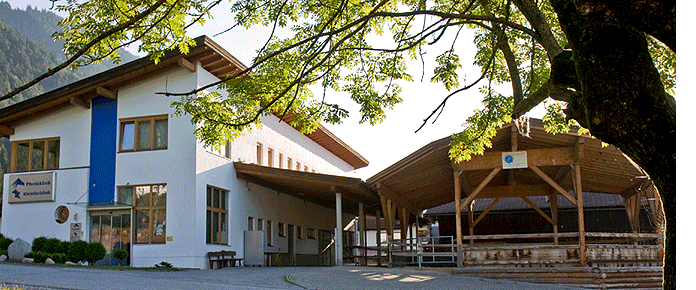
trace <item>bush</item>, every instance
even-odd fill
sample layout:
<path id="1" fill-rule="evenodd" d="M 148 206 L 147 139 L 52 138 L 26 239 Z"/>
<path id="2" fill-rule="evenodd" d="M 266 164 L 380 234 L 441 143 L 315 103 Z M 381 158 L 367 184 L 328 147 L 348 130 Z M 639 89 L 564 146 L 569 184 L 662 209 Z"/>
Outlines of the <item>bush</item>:
<path id="1" fill-rule="evenodd" d="M 4 238 L 4 237 L 0 239 L 0 250 L 8 251 L 9 246 L 13 241 L 12 239 L 6 238 Z"/>
<path id="2" fill-rule="evenodd" d="M 97 261 L 102 259 L 105 255 L 106 254 L 106 250 L 102 244 L 98 242 L 93 242 L 86 245 L 85 250 L 85 260 L 91 264 L 92 264 Z"/>
<path id="3" fill-rule="evenodd" d="M 49 257 L 57 264 L 63 264 L 68 261 L 67 256 L 67 255 L 63 253 L 53 253 L 55 254 L 50 254 Z"/>
<path id="4" fill-rule="evenodd" d="M 32 251 L 34 252 L 38 252 L 42 251 L 45 243 L 48 239 L 45 237 L 38 237 L 34 239 L 32 243 Z"/>
<path id="5" fill-rule="evenodd" d="M 34 259 L 34 262 L 39 263 L 44 263 L 47 257 L 48 258 L 49 256 L 50 255 L 44 252 L 32 252 L 34 251 L 31 252 L 26 254 L 25 257 L 26 258 L 30 258 Z"/>
<path id="6" fill-rule="evenodd" d="M 69 260 L 76 263 L 85 260 L 85 249 L 88 243 L 84 241 L 76 241 L 71 243 L 68 249 L 68 260 Z"/>
<path id="7" fill-rule="evenodd" d="M 9 256 L 8 251 L 9 250 L 0 250 L 0 255 L 2 255 Z"/>
<path id="8" fill-rule="evenodd" d="M 114 251 L 113 256 L 115 259 L 119 260 L 119 263 L 124 260 L 128 258 L 128 252 L 125 250 L 121 250 L 123 249 Z"/>
<path id="9" fill-rule="evenodd" d="M 61 242 L 61 241 L 56 238 L 50 238 L 52 239 L 47 239 L 44 243 L 42 250 L 42 252 L 44 252 L 48 254 L 51 254 L 56 253 Z"/>
<path id="10" fill-rule="evenodd" d="M 67 256 L 69 248 L 71 244 L 70 242 L 66 241 L 61 241 L 57 247 L 55 251 L 55 253 L 61 253 L 66 255 Z"/>

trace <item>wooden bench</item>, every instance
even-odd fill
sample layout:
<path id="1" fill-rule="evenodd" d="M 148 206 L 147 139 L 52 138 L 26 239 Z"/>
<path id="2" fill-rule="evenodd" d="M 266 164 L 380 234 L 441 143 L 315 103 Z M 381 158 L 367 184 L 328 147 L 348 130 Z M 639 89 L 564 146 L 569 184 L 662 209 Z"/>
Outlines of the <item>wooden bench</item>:
<path id="1" fill-rule="evenodd" d="M 209 265 L 210 269 L 214 269 L 214 264 L 217 263 L 217 267 L 218 269 L 230 266 L 233 267 L 238 263 L 239 263 L 241 267 L 241 261 L 244 259 L 236 258 L 235 259 L 236 253 L 235 251 L 220 251 L 216 252 L 208 252 L 207 255 L 209 261 Z"/>

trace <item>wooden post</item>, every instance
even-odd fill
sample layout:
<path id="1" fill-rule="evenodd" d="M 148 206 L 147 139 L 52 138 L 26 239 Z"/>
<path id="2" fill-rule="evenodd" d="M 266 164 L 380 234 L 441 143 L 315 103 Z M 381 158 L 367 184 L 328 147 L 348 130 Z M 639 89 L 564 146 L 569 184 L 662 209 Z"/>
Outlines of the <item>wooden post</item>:
<path id="1" fill-rule="evenodd" d="M 468 205 L 468 219 L 469 231 L 469 235 L 472 236 L 474 235 L 474 216 L 473 209 L 474 201 L 471 201 Z M 473 238 L 468 241 L 470 242 L 470 246 L 473 246 L 474 242 Z"/>
<path id="2" fill-rule="evenodd" d="M 404 242 L 407 240 L 408 222 L 408 217 L 406 208 L 402 207 L 401 207 L 399 211 L 399 215 L 401 220 L 400 225 L 401 232 L 400 237 Z"/>
<path id="3" fill-rule="evenodd" d="M 381 249 L 381 213 L 378 209 L 376 212 L 376 235 L 377 255 L 377 262 L 378 266 L 382 266 Z"/>
<path id="4" fill-rule="evenodd" d="M 366 226 L 364 210 L 364 205 L 363 203 L 359 203 L 359 234 L 361 250 L 362 254 L 361 253 L 362 259 L 362 265 L 365 266 L 367 265 L 366 254 L 366 248 L 365 250 L 366 244 L 366 233 L 365 228 Z"/>
<path id="5" fill-rule="evenodd" d="M 555 191 L 551 194 L 551 208 L 553 224 L 554 238 L 554 244 L 557 245 L 559 244 L 558 235 L 558 193 L 559 192 Z"/>
<path id="6" fill-rule="evenodd" d="M 455 192 L 454 196 L 455 202 L 455 220 L 457 249 L 457 267 L 462 268 L 463 266 L 461 254 L 462 246 L 462 235 L 461 212 L 461 193 L 460 178 L 460 174 L 456 169 L 453 173 L 454 181 L 454 188 Z"/>
<path id="7" fill-rule="evenodd" d="M 581 171 L 580 164 L 576 163 L 574 167 L 573 174 L 573 178 L 575 181 L 575 186 L 576 196 L 578 211 L 578 226 L 579 232 L 580 262 L 581 266 L 587 266 L 586 257 L 585 229 L 584 212 L 581 176 Z"/>

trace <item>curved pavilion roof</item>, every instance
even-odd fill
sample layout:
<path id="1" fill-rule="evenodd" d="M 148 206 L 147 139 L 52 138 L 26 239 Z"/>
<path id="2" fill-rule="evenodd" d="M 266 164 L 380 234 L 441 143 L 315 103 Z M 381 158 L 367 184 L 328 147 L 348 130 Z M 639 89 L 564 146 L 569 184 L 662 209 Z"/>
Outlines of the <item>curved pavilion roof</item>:
<path id="1" fill-rule="evenodd" d="M 581 178 L 583 191 L 616 194 L 626 197 L 635 194 L 642 187 L 654 187 L 644 171 L 617 148 L 611 145 L 603 147 L 600 140 L 574 132 L 555 134 L 545 133 L 541 119 L 530 119 L 530 138 L 519 135 L 516 126 L 511 122 L 497 129 L 497 134 L 492 140 L 493 148 L 488 148 L 483 155 L 473 155 L 470 161 L 454 164 L 450 161 L 448 153 L 451 136 L 432 142 L 366 180 L 369 187 L 379 191 L 381 195 L 391 199 L 415 213 L 454 201 L 454 172 L 462 169 L 461 182 L 463 190 L 463 197 L 474 190 L 489 174 L 494 163 L 502 163 L 500 152 L 511 152 L 516 145 L 516 151 L 527 151 L 530 164 L 535 162 L 543 173 L 567 191 L 573 188 L 570 164 L 578 162 L 581 168 Z M 542 195 L 551 194 L 555 189 L 538 174 L 528 169 L 502 170 L 494 176 L 477 197 L 482 198 L 497 196 Z"/>

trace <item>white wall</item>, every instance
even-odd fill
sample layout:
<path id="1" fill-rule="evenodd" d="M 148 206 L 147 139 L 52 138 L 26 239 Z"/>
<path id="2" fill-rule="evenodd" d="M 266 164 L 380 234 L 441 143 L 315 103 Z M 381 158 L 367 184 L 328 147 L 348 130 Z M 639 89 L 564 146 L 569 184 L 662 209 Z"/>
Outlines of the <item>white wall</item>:
<path id="1" fill-rule="evenodd" d="M 301 171 L 306 166 L 311 170 L 321 173 L 337 175 L 345 175 L 355 169 L 353 167 L 335 155 L 306 136 L 301 134 L 285 122 L 279 122 L 278 118 L 272 115 L 261 116 L 263 127 L 259 128 L 253 127 L 252 132 L 237 138 L 232 142 L 231 159 L 235 161 L 241 160 L 246 163 L 257 163 L 257 143 L 261 143 L 263 147 L 263 158 L 262 165 L 268 166 L 267 151 L 271 147 L 274 151 L 273 167 L 278 167 L 279 161 L 279 154 L 283 154 L 282 168 L 287 168 L 287 158 L 293 158 L 293 170 L 296 162 L 301 162 Z M 199 67 L 199 85 L 203 86 L 219 80 L 213 75 Z M 226 91 L 222 91 L 222 95 L 226 95 Z"/>
<path id="2" fill-rule="evenodd" d="M 175 92 L 185 92 L 196 88 L 196 74 L 181 68 L 173 70 L 139 83 L 129 85 L 118 90 L 118 119 L 166 114 L 170 116 L 168 123 L 168 146 L 166 150 L 160 150 L 116 153 L 116 186 L 163 183 L 167 184 L 166 236 L 171 236 L 174 241 L 168 241 L 164 244 L 135 244 L 135 232 L 132 236 L 133 244 L 131 255 L 133 266 L 140 267 L 152 266 L 162 261 L 166 261 L 178 267 L 193 267 L 195 237 L 192 233 L 197 217 L 204 219 L 205 215 L 197 216 L 192 211 L 196 206 L 195 169 L 196 165 L 195 154 L 196 142 L 193 134 L 194 126 L 190 121 L 190 116 L 172 117 L 173 110 L 169 106 L 174 99 L 155 93 L 164 91 Z M 114 149 L 118 150 L 118 143 Z"/>
<path id="3" fill-rule="evenodd" d="M 70 223 L 77 222 L 82 223 L 83 231 L 87 227 L 85 206 L 66 203 L 87 202 L 87 195 L 78 200 L 88 189 L 89 177 L 89 161 L 91 110 L 75 106 L 38 118 L 15 127 L 15 134 L 10 137 L 10 141 L 16 141 L 56 137 L 60 137 L 59 170 L 37 171 L 31 173 L 56 171 L 55 186 L 55 202 L 19 203 L 8 204 L 9 185 L 6 181 L 3 185 L 3 222 L 0 226 L 0 230 L 6 237 L 19 238 L 31 243 L 34 238 L 40 236 L 55 237 L 65 241 L 69 240 L 69 229 Z M 71 216 L 67 222 L 59 225 L 55 220 L 55 210 L 62 205 L 68 206 Z M 13 174 L 4 174 L 4 180 L 8 180 Z M 73 219 L 73 213 L 78 213 L 78 220 Z M 83 238 L 89 237 L 85 234 Z"/>

